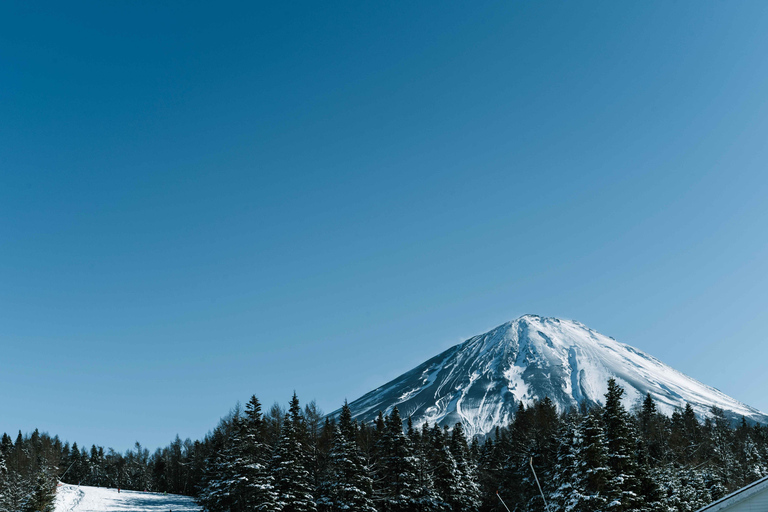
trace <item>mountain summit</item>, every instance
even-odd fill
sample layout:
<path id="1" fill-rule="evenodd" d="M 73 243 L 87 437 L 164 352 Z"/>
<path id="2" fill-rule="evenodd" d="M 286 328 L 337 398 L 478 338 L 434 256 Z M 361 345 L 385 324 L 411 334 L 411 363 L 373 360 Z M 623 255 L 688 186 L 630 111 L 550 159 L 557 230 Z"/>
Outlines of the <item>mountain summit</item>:
<path id="1" fill-rule="evenodd" d="M 750 420 L 768 424 L 767 415 L 681 373 L 643 352 L 599 333 L 576 321 L 526 315 L 455 346 L 349 404 L 355 418 L 372 421 L 380 411 L 387 413 L 396 405 L 404 417 L 410 416 L 416 426 L 426 421 L 451 426 L 460 421 L 470 435 L 486 435 L 498 425 L 508 425 L 520 403 L 528 405 L 549 396 L 560 412 L 584 404 L 602 403 L 609 377 L 613 377 L 625 390 L 625 406 L 632 407 L 650 392 L 660 411 L 667 414 L 689 402 L 699 417 L 707 416 L 712 406 L 717 406 L 733 419 L 744 416 Z"/>

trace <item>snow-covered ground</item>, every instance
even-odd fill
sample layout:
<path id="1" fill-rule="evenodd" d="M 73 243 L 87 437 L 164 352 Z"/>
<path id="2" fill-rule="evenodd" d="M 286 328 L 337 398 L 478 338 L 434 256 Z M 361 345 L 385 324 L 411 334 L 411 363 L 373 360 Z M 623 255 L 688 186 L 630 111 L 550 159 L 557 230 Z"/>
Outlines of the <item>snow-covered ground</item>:
<path id="1" fill-rule="evenodd" d="M 200 512 L 200 508 L 190 497 L 184 496 L 122 490 L 119 494 L 116 489 L 69 485 L 58 486 L 56 498 L 55 512 L 196 512 Z"/>

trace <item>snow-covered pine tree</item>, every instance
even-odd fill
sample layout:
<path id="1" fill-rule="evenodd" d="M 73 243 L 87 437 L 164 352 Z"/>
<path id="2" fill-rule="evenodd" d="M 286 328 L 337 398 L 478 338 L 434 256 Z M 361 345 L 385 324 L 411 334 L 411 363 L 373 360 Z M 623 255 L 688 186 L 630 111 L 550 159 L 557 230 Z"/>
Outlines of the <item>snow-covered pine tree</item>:
<path id="1" fill-rule="evenodd" d="M 107 476 L 104 470 L 104 453 L 103 448 L 99 449 L 96 445 L 92 445 L 89 457 L 89 466 L 92 468 L 91 473 L 93 485 L 104 487 L 108 486 Z"/>
<path id="2" fill-rule="evenodd" d="M 412 448 L 416 479 L 415 501 L 418 505 L 420 512 L 434 511 L 441 508 L 441 499 L 435 489 L 434 474 L 434 467 L 431 456 L 431 429 L 427 420 L 422 424 L 421 429 L 414 428 L 409 417 L 407 433 L 407 437 Z"/>
<path id="3" fill-rule="evenodd" d="M 711 418 L 708 418 L 704 429 L 700 429 L 706 432 L 706 445 L 703 450 L 696 450 L 704 452 L 710 468 L 721 482 L 729 489 L 737 488 L 739 465 L 733 450 L 733 440 L 734 432 L 722 409 L 715 407 L 711 407 Z M 686 457 L 687 461 L 693 457 Z"/>
<path id="4" fill-rule="evenodd" d="M 688 465 L 689 464 L 695 466 L 701 464 L 706 458 L 702 449 L 702 445 L 704 430 L 698 421 L 691 405 L 687 403 L 683 411 L 677 410 L 673 412 L 671 419 L 670 445 L 671 449 L 674 453 L 673 457 L 675 461 Z M 713 412 L 714 416 L 718 415 Z"/>
<path id="5" fill-rule="evenodd" d="M 390 415 L 385 419 L 376 450 L 377 457 L 375 470 L 377 498 L 382 512 L 406 512 L 418 509 L 417 463 L 409 440 L 403 431 L 402 419 L 396 406 Z M 381 428 L 377 423 L 377 433 Z"/>
<path id="6" fill-rule="evenodd" d="M 318 505 L 320 509 L 333 512 L 344 511 L 377 512 L 373 500 L 372 480 L 368 475 L 368 469 L 365 465 L 363 458 L 356 446 L 357 429 L 352 419 L 351 412 L 346 400 L 339 415 L 339 425 L 333 425 L 333 439 L 328 458 L 326 471 L 320 485 L 320 495 L 318 499 Z"/>
<path id="7" fill-rule="evenodd" d="M 530 477 L 531 484 L 533 479 L 528 468 L 528 459 L 531 449 L 532 413 L 523 403 L 519 402 L 513 421 L 508 428 L 497 428 L 495 433 L 494 446 L 494 456 L 499 462 L 499 467 L 495 475 L 497 488 L 489 490 L 494 493 L 498 491 L 500 495 L 510 506 L 519 507 L 524 506 L 533 495 L 533 487 L 524 480 Z"/>
<path id="8" fill-rule="evenodd" d="M 75 484 L 79 484 L 85 474 L 80 452 L 77 442 L 74 442 L 70 450 L 69 457 L 65 462 L 65 463 L 69 469 L 65 477 L 66 478 L 65 482 Z M 21 434 L 19 431 L 19 437 Z"/>
<path id="9" fill-rule="evenodd" d="M 591 512 L 607 510 L 611 499 L 619 493 L 611 487 L 616 482 L 612 478 L 612 473 L 608 465 L 607 445 L 600 416 L 597 410 L 593 410 L 584 416 L 579 427 L 579 448 L 577 452 L 577 464 L 575 478 L 575 488 L 580 490 L 578 500 L 574 505 L 573 510 L 577 512 Z"/>
<path id="10" fill-rule="evenodd" d="M 545 494 L 553 492 L 554 467 L 557 459 L 557 433 L 560 426 L 560 417 L 554 404 L 549 397 L 545 396 L 544 400 L 536 401 L 530 410 L 531 420 L 529 439 L 529 460 L 533 456 L 533 463 L 541 485 Z M 533 492 L 527 503 L 527 510 L 540 512 L 544 505 L 530 468 L 526 467 L 524 471 L 525 476 L 524 481 Z"/>
<path id="11" fill-rule="evenodd" d="M 608 509 L 616 512 L 635 511 L 641 508 L 640 484 L 636 453 L 637 444 L 632 421 L 629 416 L 621 401 L 624 391 L 612 377 L 608 381 L 608 388 L 605 398 L 605 405 L 603 411 L 603 420 L 608 453 L 607 463 L 612 473 L 612 482 L 609 486 L 618 493 L 612 496 L 613 500 L 608 505 Z"/>
<path id="12" fill-rule="evenodd" d="M 504 462 L 499 477 L 499 493 L 508 501 L 525 510 L 540 510 L 544 505 L 532 472 L 530 468 L 531 456 L 545 492 L 552 492 L 551 479 L 557 448 L 555 441 L 559 420 L 555 406 L 549 398 L 545 398 L 527 407 L 520 402 L 513 422 L 508 429 L 502 429 L 496 441 L 496 449 L 501 451 L 500 455 Z"/>
<path id="13" fill-rule="evenodd" d="M 8 510 L 6 501 L 7 499 L 7 483 L 8 471 L 7 467 L 5 463 L 5 455 L 2 449 L 0 447 L 0 512 L 4 512 Z M 2 436 L 5 438 L 5 434 Z"/>
<path id="14" fill-rule="evenodd" d="M 481 491 L 481 493 L 487 501 L 490 496 L 494 501 L 494 506 L 498 500 L 495 493 L 500 492 L 504 498 L 509 497 L 502 492 L 502 478 L 503 456 L 502 451 L 498 448 L 499 433 L 497 428 L 495 437 L 487 437 L 478 452 L 478 481 Z"/>
<path id="15" fill-rule="evenodd" d="M 271 449 L 266 443 L 266 426 L 261 411 L 261 405 L 255 394 L 248 402 L 245 407 L 242 435 L 242 446 L 244 466 L 242 471 L 245 478 L 243 501 L 247 510 L 266 511 L 272 511 L 277 510 L 277 495 L 274 484 L 274 478 L 269 469 L 269 463 L 271 459 Z"/>
<path id="16" fill-rule="evenodd" d="M 326 462 L 325 457 L 329 450 L 332 442 L 333 434 L 333 429 L 325 415 L 318 406 L 315 400 L 312 400 L 304 406 L 302 418 L 305 426 L 305 436 L 304 441 L 307 451 L 306 467 L 310 474 L 310 481 L 313 488 L 318 489 L 320 482 L 320 477 L 324 469 Z"/>
<path id="17" fill-rule="evenodd" d="M 564 417 L 557 434 L 558 446 L 555 465 L 552 479 L 553 491 L 549 496 L 549 500 L 555 509 L 564 512 L 574 512 L 582 496 L 584 483 L 580 472 L 581 464 L 581 450 L 583 446 L 583 439 L 578 424 L 578 419 L 575 414 L 569 414 Z"/>
<path id="18" fill-rule="evenodd" d="M 46 471 L 41 468 L 37 473 L 34 486 L 25 506 L 24 512 L 53 512 L 54 507 L 55 491 L 56 483 Z"/>
<path id="19" fill-rule="evenodd" d="M 651 474 L 654 466 L 659 464 L 665 451 L 666 440 L 663 417 L 657 411 L 656 405 L 649 392 L 642 403 L 641 409 L 638 411 L 636 419 L 638 436 L 637 437 L 636 446 L 639 486 L 639 492 L 644 504 L 641 508 L 650 512 L 665 512 L 666 507 L 661 501 L 661 492 L 658 484 Z"/>
<path id="20" fill-rule="evenodd" d="M 642 462 L 651 465 L 657 465 L 663 462 L 669 450 L 668 443 L 669 435 L 665 424 L 667 419 L 659 413 L 655 402 L 649 392 L 643 400 L 637 419 L 639 431 L 639 435 L 641 442 L 641 454 Z"/>
<path id="21" fill-rule="evenodd" d="M 733 449 L 738 465 L 736 476 L 737 481 L 736 485 L 739 487 L 746 485 L 768 474 L 768 460 L 763 460 L 755 439 L 753 439 L 753 430 L 748 424 L 745 417 L 742 416 L 741 421 L 733 436 Z"/>
<path id="22" fill-rule="evenodd" d="M 242 464 L 238 464 L 240 437 L 239 411 L 236 411 L 233 415 L 222 420 L 219 426 L 214 430 L 211 440 L 211 452 L 206 464 L 197 501 L 206 511 L 213 512 L 236 511 L 243 506 L 241 493 L 238 487 L 240 483 Z"/>
<path id="23" fill-rule="evenodd" d="M 279 441 L 283 430 L 283 421 L 287 412 L 284 407 L 275 401 L 268 411 L 264 416 L 265 423 L 266 441 L 269 446 L 275 447 Z"/>
<path id="24" fill-rule="evenodd" d="M 477 464 L 479 460 L 480 454 L 480 444 L 477 436 L 473 436 L 472 440 L 469 447 L 469 457 L 471 461 L 475 464 Z"/>
<path id="25" fill-rule="evenodd" d="M 333 512 L 351 510 L 363 512 L 376 512 L 372 496 L 372 482 L 354 445 L 347 440 L 338 426 L 334 426 L 333 444 L 328 455 L 328 463 L 325 475 L 320 486 L 319 508 Z"/>
<path id="26" fill-rule="evenodd" d="M 17 512 L 26 510 L 34 489 L 34 482 L 29 471 L 29 454 L 20 431 L 15 443 L 3 446 L 6 459 L 6 471 L 4 481 L 4 487 L 0 492 L 3 496 L 0 500 L 0 512 Z"/>
<path id="27" fill-rule="evenodd" d="M 459 481 L 458 468 L 446 442 L 443 429 L 437 424 L 426 434 L 424 455 L 432 472 L 434 495 L 428 502 L 421 501 L 428 511 L 447 511 L 452 510 L 452 503 L 455 499 L 455 493 L 458 489 Z"/>
<path id="28" fill-rule="evenodd" d="M 449 448 L 454 459 L 458 470 L 458 479 L 456 491 L 450 501 L 453 508 L 453 512 L 473 512 L 477 511 L 481 503 L 480 496 L 480 489 L 477 479 L 477 472 L 475 464 L 471 457 L 462 423 L 457 422 L 452 430 Z"/>
<path id="29" fill-rule="evenodd" d="M 32 486 L 29 480 L 13 468 L 9 468 L 4 481 L 4 486 L 0 500 L 0 512 L 18 512 L 24 510 L 28 503 L 33 490 Z"/>
<path id="30" fill-rule="evenodd" d="M 673 465 L 669 465 L 652 471 L 654 479 L 659 482 L 664 504 L 668 509 L 677 512 L 693 512 L 711 502 L 713 498 L 708 488 L 704 472 Z"/>
<path id="31" fill-rule="evenodd" d="M 311 476 L 307 467 L 307 449 L 305 442 L 307 437 L 306 428 L 296 394 L 294 393 L 289 406 L 289 411 L 283 422 L 283 428 L 271 464 L 278 498 L 277 509 L 286 512 L 314 512 L 316 508 L 311 481 Z"/>

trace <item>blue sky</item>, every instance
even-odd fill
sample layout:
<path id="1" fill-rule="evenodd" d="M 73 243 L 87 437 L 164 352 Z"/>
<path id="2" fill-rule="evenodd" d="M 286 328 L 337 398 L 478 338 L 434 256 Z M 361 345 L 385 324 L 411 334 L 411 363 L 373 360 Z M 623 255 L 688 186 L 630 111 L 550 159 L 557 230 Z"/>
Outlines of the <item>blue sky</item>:
<path id="1" fill-rule="evenodd" d="M 41 429 L 81 444 L 129 448 L 137 440 L 154 449 L 176 436 L 200 438 L 237 402 L 255 394 L 266 404 L 287 402 L 295 389 L 303 401 L 314 398 L 327 413 L 461 340 L 526 313 L 571 318 L 638 348 L 750 405 L 768 412 L 768 325 L 768 172 L 768 31 L 766 2 L 502 2 L 231 3 L 224 5 L 183 2 L 4 3 L 0 10 L 0 220 L 0 431 Z"/>

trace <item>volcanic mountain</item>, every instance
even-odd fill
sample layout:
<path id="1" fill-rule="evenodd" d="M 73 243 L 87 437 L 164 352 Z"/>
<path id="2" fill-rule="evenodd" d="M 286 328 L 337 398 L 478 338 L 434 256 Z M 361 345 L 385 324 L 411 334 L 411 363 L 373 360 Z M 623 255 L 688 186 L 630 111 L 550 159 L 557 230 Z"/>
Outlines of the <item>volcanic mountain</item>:
<path id="1" fill-rule="evenodd" d="M 650 392 L 660 411 L 667 414 L 689 402 L 700 419 L 707 416 L 712 406 L 720 407 L 732 420 L 743 416 L 752 421 L 768 423 L 767 415 L 681 373 L 642 351 L 603 335 L 575 321 L 526 315 L 455 346 L 349 404 L 354 417 L 366 421 L 374 420 L 380 410 L 388 414 L 396 405 L 403 417 L 411 417 L 416 426 L 426 421 L 451 426 L 460 421 L 469 434 L 484 436 L 496 427 L 509 424 L 520 402 L 529 405 L 548 396 L 561 412 L 584 403 L 590 405 L 602 403 L 609 377 L 613 377 L 625 390 L 625 406 L 632 407 Z"/>

